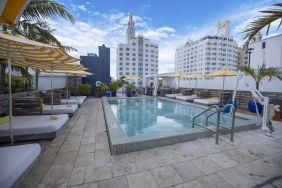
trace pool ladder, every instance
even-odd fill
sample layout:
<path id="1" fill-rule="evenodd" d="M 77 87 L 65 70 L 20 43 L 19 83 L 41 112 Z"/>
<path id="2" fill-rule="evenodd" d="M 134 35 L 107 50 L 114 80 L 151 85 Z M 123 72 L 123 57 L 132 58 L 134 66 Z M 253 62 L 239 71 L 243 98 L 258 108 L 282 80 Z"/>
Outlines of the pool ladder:
<path id="1" fill-rule="evenodd" d="M 233 143 L 234 139 L 234 132 L 235 114 L 235 109 L 234 105 L 230 104 L 228 104 L 220 108 L 219 106 L 215 105 L 212 106 L 208 108 L 202 112 L 193 117 L 192 124 L 192 128 L 196 127 L 195 126 L 195 125 L 203 128 L 215 133 L 216 135 L 216 144 L 218 144 L 220 129 L 220 128 L 224 128 L 225 129 L 230 130 L 231 135 L 230 139 Z M 232 123 L 231 128 L 230 128 L 220 125 L 220 115 L 222 111 L 229 107 L 230 109 L 230 113 L 232 113 Z M 212 111 L 212 113 L 205 117 L 205 125 L 201 125 L 197 123 L 196 124 L 196 119 L 200 117 L 205 113 L 209 111 Z M 209 122 L 209 116 L 210 117 L 215 114 L 217 114 L 216 123 L 216 124 L 212 122 Z M 209 123 L 211 124 L 215 124 L 216 125 L 216 129 L 215 130 L 208 128 Z"/>

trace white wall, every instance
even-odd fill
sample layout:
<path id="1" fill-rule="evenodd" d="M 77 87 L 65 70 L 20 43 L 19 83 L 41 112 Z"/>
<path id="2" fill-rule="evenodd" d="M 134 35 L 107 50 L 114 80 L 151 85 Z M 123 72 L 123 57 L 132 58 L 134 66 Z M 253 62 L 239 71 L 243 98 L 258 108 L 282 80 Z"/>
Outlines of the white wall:
<path id="1" fill-rule="evenodd" d="M 251 59 L 250 66 L 256 69 L 257 68 L 263 64 L 263 61 L 265 61 L 267 67 L 275 66 L 279 66 L 282 67 L 282 34 L 280 35 L 279 35 L 261 40 L 256 42 L 250 43 L 250 48 L 253 48 L 251 55 Z M 265 46 L 266 45 L 264 49 L 262 49 L 262 43 L 265 42 Z"/>
<path id="2" fill-rule="evenodd" d="M 39 75 L 39 79 L 38 88 L 39 91 L 46 90 L 50 90 L 51 88 L 51 79 L 49 75 Z M 65 76 L 58 75 L 54 75 L 53 78 L 53 89 L 58 88 L 64 88 L 66 85 L 66 80 Z"/>
<path id="3" fill-rule="evenodd" d="M 197 86 L 197 88 L 210 89 L 222 89 L 223 85 L 223 78 L 221 77 L 216 77 L 216 78 L 208 80 L 203 79 L 203 80 L 198 79 Z M 259 90 L 261 91 L 274 92 L 282 92 L 282 81 L 276 80 L 273 79 L 270 83 L 268 79 L 264 79 L 260 86 Z M 236 85 L 237 78 L 236 76 L 234 77 L 226 77 L 225 80 L 225 89 L 228 90 L 234 90 Z M 191 79 L 190 84 L 188 80 L 181 80 L 180 83 L 180 87 L 191 88 L 195 88 L 195 85 L 196 81 Z M 242 81 L 241 79 L 238 86 L 238 90 L 247 90 L 247 89 L 244 85 L 243 79 Z M 253 79 L 248 76 L 246 78 L 252 85 L 255 89 L 255 83 Z"/>

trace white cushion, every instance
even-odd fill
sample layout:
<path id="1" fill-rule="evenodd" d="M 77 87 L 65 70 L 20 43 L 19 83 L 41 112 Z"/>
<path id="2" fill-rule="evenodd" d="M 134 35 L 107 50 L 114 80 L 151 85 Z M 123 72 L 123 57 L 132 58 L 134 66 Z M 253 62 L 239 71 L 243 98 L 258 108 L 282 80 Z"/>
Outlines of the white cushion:
<path id="1" fill-rule="evenodd" d="M 75 96 L 77 97 L 74 96 L 69 97 L 72 99 L 79 98 L 84 100 L 82 101 L 85 101 L 87 97 L 85 96 Z"/>
<path id="2" fill-rule="evenodd" d="M 182 95 L 180 94 L 165 94 L 165 96 L 171 98 L 175 98 L 177 96 Z"/>
<path id="3" fill-rule="evenodd" d="M 12 120 L 13 126 L 13 132 L 15 136 L 22 135 L 37 134 L 50 133 L 58 131 L 64 124 L 68 121 L 69 117 L 67 114 L 58 114 L 60 115 L 55 115 L 59 118 L 55 120 L 50 120 L 50 116 L 49 115 L 29 116 L 14 116 Z M 5 124 L 0 125 L 0 136 L 9 136 L 9 123 L 5 123 Z"/>
<path id="4" fill-rule="evenodd" d="M 194 99 L 195 104 L 196 103 L 208 105 L 214 105 L 219 104 L 219 100 L 209 99 L 210 98 L 206 99 Z"/>
<path id="5" fill-rule="evenodd" d="M 75 99 L 71 98 L 72 99 L 61 99 L 61 104 L 80 104 L 80 105 L 84 102 L 83 99 L 79 98 Z"/>
<path id="6" fill-rule="evenodd" d="M 19 179 L 34 163 L 40 154 L 41 150 L 41 148 L 39 144 L 26 144 L 28 145 L 24 145 L 5 147 L 1 147 L 0 150 L 0 187 L 3 188 L 8 188 L 13 186 Z"/>
<path id="7" fill-rule="evenodd" d="M 53 113 L 56 114 L 72 114 L 77 111 L 78 107 L 78 105 L 77 104 L 73 104 L 71 105 L 53 105 Z M 51 105 L 44 105 L 43 110 L 43 114 L 51 114 Z"/>
<path id="8" fill-rule="evenodd" d="M 185 100 L 192 100 L 197 98 L 197 96 L 196 95 L 193 95 L 189 96 L 176 96 L 176 99 Z"/>

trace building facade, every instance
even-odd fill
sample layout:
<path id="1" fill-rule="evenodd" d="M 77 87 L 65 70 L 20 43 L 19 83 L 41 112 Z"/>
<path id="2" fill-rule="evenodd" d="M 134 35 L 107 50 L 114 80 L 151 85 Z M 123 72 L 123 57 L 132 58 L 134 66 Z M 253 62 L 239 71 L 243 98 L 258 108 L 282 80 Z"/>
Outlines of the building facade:
<path id="1" fill-rule="evenodd" d="M 250 45 L 247 49 L 243 49 L 242 47 L 238 47 L 238 67 L 241 68 L 239 67 L 249 66 L 249 58 L 251 55 L 253 49 Z M 250 40 L 250 44 L 254 42 L 260 41 L 262 40 L 262 36 L 260 32 L 259 32 Z"/>
<path id="2" fill-rule="evenodd" d="M 230 35 L 230 21 L 226 21 L 222 22 L 219 21 L 217 25 L 217 35 L 209 35 L 195 41 L 189 40 L 183 45 L 177 48 L 175 54 L 175 71 L 183 73 L 199 73 L 206 74 L 222 68 L 227 68 L 230 70 L 237 70 L 238 66 L 238 49 L 237 44 Z"/>
<path id="3" fill-rule="evenodd" d="M 282 34 L 274 36 L 263 39 L 253 41 L 249 44 L 249 48 L 251 48 L 250 61 L 250 67 L 257 69 L 260 66 L 262 66 L 262 64 L 266 64 L 266 67 L 278 67 L 282 68 Z"/>
<path id="4" fill-rule="evenodd" d="M 145 76 L 158 73 L 158 45 L 151 42 L 147 39 L 140 35 L 135 36 L 135 27 L 132 14 L 130 14 L 129 17 L 128 27 L 126 33 L 126 44 L 118 44 L 117 53 L 117 57 L 116 64 L 117 62 L 116 70 L 116 74 L 118 79 L 124 76 L 139 76 L 142 80 L 134 82 L 136 87 L 144 87 L 145 81 Z"/>
<path id="5" fill-rule="evenodd" d="M 83 65 L 89 69 L 86 71 L 93 73 L 93 75 L 87 76 L 83 79 L 83 82 L 90 84 L 92 86 L 91 95 L 95 95 L 96 87 L 96 82 L 98 81 L 103 82 L 109 84 L 111 80 L 110 73 L 110 48 L 109 48 L 104 45 L 98 47 L 99 50 L 98 55 L 93 53 L 88 53 L 88 55 L 86 56 L 80 56 L 81 61 L 79 62 Z"/>

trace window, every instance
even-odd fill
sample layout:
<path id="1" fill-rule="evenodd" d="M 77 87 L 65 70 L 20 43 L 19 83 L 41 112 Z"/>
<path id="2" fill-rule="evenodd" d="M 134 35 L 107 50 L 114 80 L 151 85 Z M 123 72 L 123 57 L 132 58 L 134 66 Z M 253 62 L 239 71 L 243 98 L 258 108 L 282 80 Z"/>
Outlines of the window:
<path id="1" fill-rule="evenodd" d="M 266 45 L 266 43 L 264 41 L 262 44 L 262 49 L 265 49 Z"/>

